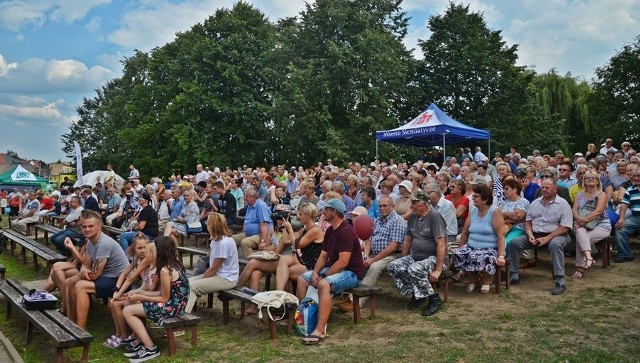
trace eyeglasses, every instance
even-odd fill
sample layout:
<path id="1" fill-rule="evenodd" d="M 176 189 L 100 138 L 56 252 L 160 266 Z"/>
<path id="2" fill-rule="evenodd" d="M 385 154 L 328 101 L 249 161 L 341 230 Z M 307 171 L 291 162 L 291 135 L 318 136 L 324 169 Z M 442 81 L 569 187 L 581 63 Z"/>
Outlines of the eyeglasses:
<path id="1" fill-rule="evenodd" d="M 451 189 L 456 188 L 460 188 L 456 185 L 450 185 L 449 188 Z"/>
<path id="2" fill-rule="evenodd" d="M 586 180 L 597 180 L 597 177 L 592 176 L 588 176 L 588 177 L 583 178 Z"/>
<path id="3" fill-rule="evenodd" d="M 549 175 L 540 175 L 540 179 L 551 178 L 551 176 Z"/>

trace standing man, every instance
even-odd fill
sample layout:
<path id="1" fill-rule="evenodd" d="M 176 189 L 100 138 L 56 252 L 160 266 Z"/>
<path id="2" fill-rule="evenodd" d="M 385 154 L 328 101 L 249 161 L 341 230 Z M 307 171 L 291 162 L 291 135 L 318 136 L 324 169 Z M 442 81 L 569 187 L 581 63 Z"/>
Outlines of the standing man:
<path id="1" fill-rule="evenodd" d="M 640 229 L 640 168 L 637 168 L 630 174 L 632 185 L 627 188 L 621 202 L 619 213 L 620 217 L 615 226 L 616 228 L 615 237 L 618 253 L 613 262 L 620 263 L 633 261 L 634 257 L 629 245 L 629 237 L 635 230 Z M 631 216 L 625 219 L 625 214 L 628 209 L 632 212 Z"/>
<path id="2" fill-rule="evenodd" d="M 214 189 L 216 198 L 212 198 L 214 205 L 216 211 L 224 215 L 228 225 L 234 225 L 237 212 L 236 199 L 230 191 L 225 189 L 225 185 L 221 180 L 215 183 Z"/>
<path id="3" fill-rule="evenodd" d="M 376 286 L 381 273 L 386 269 L 389 263 L 399 258 L 406 229 L 406 223 L 402 217 L 395 212 L 394 203 L 392 198 L 387 196 L 381 196 L 379 202 L 380 217 L 375 220 L 373 236 L 369 239 L 365 241 L 365 254 L 364 267 L 366 271 L 362 284 L 372 286 Z M 340 303 L 339 308 L 344 311 L 352 311 L 352 303 L 348 298 Z M 361 308 L 364 306 L 368 298 L 364 297 L 359 300 Z"/>
<path id="4" fill-rule="evenodd" d="M 273 232 L 273 222 L 271 218 L 271 211 L 264 201 L 258 197 L 258 191 L 253 188 L 249 188 L 245 193 L 247 207 L 243 229 L 242 233 L 234 235 L 233 238 L 237 245 L 241 246 L 241 250 L 244 257 L 248 256 L 255 249 L 262 250 L 271 245 L 271 235 Z"/>
<path id="5" fill-rule="evenodd" d="M 130 169 L 129 180 L 135 179 L 139 179 L 140 177 L 139 171 L 137 170 L 133 164 L 131 164 L 129 168 Z"/>
<path id="6" fill-rule="evenodd" d="M 111 164 L 108 164 L 107 167 L 107 174 L 105 178 L 104 183 L 105 188 L 107 188 L 110 186 L 114 186 L 115 180 L 115 173 L 113 169 Z"/>
<path id="7" fill-rule="evenodd" d="M 417 309 L 428 299 L 428 305 L 422 313 L 423 316 L 432 316 L 440 310 L 444 303 L 433 289 L 432 284 L 438 281 L 441 274 L 448 267 L 445 262 L 446 250 L 446 228 L 445 221 L 439 213 L 431 208 L 431 201 L 428 193 L 422 190 L 417 190 L 412 196 L 412 206 L 413 212 L 408 220 L 408 224 L 402 245 L 402 257 L 389 263 L 387 269 L 400 293 L 404 295 L 411 293 L 413 294 L 411 301 L 407 305 L 408 310 Z"/>
<path id="8" fill-rule="evenodd" d="M 27 224 L 32 223 L 36 223 L 39 221 L 40 203 L 36 198 L 36 192 L 32 191 L 28 195 L 28 200 L 24 208 L 23 208 L 17 221 L 13 222 L 12 225 L 13 229 L 23 234 L 26 234 Z"/>
<path id="9" fill-rule="evenodd" d="M 303 344 L 315 344 L 326 338 L 326 327 L 332 308 L 332 295 L 340 294 L 345 291 L 358 286 L 364 275 L 364 265 L 359 240 L 354 229 L 344 218 L 345 205 L 340 199 L 331 199 L 318 203 L 325 220 L 331 226 L 326 230 L 322 247 L 322 251 L 312 271 L 308 271 L 298 277 L 296 294 L 299 299 L 305 298 L 308 287 L 312 286 L 318 289 L 318 320 L 315 330 L 307 337 L 303 339 Z"/>
<path id="10" fill-rule="evenodd" d="M 50 237 L 52 244 L 57 248 L 58 252 L 66 256 L 70 256 L 70 251 L 63 245 L 66 238 L 77 239 L 81 238 L 82 234 L 80 226 L 80 217 L 83 209 L 79 196 L 72 196 L 69 203 L 70 210 L 63 222 L 66 228 L 62 231 L 56 233 Z"/>
<path id="11" fill-rule="evenodd" d="M 204 169 L 203 171 L 203 165 L 201 164 L 197 164 L 197 172 L 195 180 L 197 185 L 200 181 L 205 182 L 207 182 L 209 175 Z"/>
<path id="12" fill-rule="evenodd" d="M 85 259 L 78 274 L 68 279 L 63 301 L 68 317 L 83 329 L 86 329 L 87 318 L 90 305 L 90 293 L 97 298 L 111 297 L 120 273 L 130 264 L 124 252 L 117 242 L 102 232 L 102 219 L 97 212 L 86 210 L 81 213 L 81 226 L 83 234 L 88 240 Z"/>
<path id="13" fill-rule="evenodd" d="M 547 246 L 550 253 L 554 276 L 556 281 L 555 286 L 550 292 L 554 295 L 560 295 L 566 291 L 565 276 L 565 263 L 564 250 L 571 240 L 568 234 L 572 227 L 573 221 L 572 209 L 568 202 L 557 194 L 558 187 L 552 178 L 545 178 L 542 182 L 541 190 L 542 196 L 531 203 L 525 219 L 525 229 L 526 235 L 515 238 L 510 243 L 507 250 L 507 257 L 512 259 L 510 266 L 511 272 L 511 285 L 520 283 L 519 273 L 520 255 L 523 250 Z"/>
<path id="14" fill-rule="evenodd" d="M 484 158 L 487 158 L 488 161 L 488 159 L 485 154 L 482 153 L 480 145 L 475 147 L 474 162 L 478 165 L 482 163 Z"/>

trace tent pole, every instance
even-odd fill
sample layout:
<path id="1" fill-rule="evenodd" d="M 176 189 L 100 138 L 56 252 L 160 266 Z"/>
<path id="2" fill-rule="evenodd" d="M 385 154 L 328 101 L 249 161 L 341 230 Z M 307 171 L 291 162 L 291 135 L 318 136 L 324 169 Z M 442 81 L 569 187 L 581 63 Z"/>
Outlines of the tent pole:
<path id="1" fill-rule="evenodd" d="M 488 159 L 490 154 L 491 156 L 491 140 L 489 137 L 488 144 L 488 157 L 487 155 Z"/>
<path id="2" fill-rule="evenodd" d="M 376 160 L 379 160 L 378 144 L 378 141 L 380 140 L 376 139 L 376 145 L 375 143 L 376 148 L 375 155 Z"/>
<path id="3" fill-rule="evenodd" d="M 447 159 L 446 158 L 446 133 L 443 133 L 443 158 Z"/>

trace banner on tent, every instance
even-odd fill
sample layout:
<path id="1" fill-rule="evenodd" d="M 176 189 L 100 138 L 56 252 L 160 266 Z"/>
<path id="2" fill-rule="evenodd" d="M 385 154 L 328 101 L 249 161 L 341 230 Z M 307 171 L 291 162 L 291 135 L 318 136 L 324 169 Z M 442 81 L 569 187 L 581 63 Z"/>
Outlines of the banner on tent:
<path id="1" fill-rule="evenodd" d="M 426 127 L 424 128 L 420 128 L 406 129 L 391 131 L 386 131 L 382 132 L 382 137 L 386 137 L 407 136 L 417 134 L 429 133 L 430 132 L 435 132 L 436 128 L 434 127 Z"/>
<path id="2" fill-rule="evenodd" d="M 19 164 L 11 175 L 12 180 L 17 181 L 37 181 L 35 175 L 30 172 L 22 167 Z"/>
<path id="3" fill-rule="evenodd" d="M 77 180 L 81 181 L 83 176 L 82 158 L 81 151 L 80 147 L 77 141 L 74 141 L 74 148 L 76 159 L 76 166 Z"/>

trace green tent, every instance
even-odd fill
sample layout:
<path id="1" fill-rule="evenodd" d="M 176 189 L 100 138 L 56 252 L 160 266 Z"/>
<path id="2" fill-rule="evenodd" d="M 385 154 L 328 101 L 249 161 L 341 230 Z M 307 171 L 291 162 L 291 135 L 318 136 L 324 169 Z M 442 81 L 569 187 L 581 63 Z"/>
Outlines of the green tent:
<path id="1" fill-rule="evenodd" d="M 29 187 L 30 190 L 43 188 L 41 187 L 47 184 L 47 181 L 43 178 L 36 176 L 20 165 L 16 165 L 14 168 L 10 169 L 6 172 L 0 176 L 0 189 L 18 187 Z"/>

